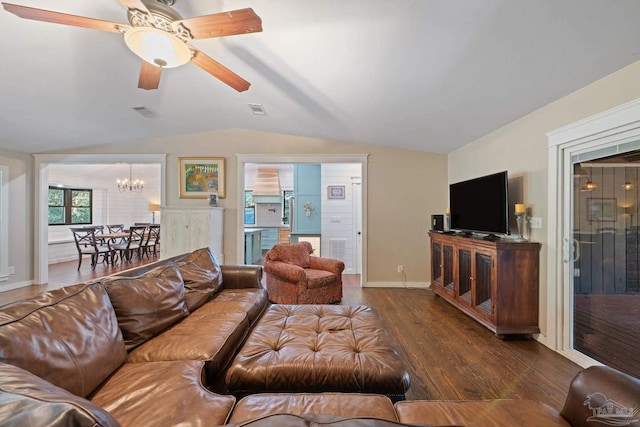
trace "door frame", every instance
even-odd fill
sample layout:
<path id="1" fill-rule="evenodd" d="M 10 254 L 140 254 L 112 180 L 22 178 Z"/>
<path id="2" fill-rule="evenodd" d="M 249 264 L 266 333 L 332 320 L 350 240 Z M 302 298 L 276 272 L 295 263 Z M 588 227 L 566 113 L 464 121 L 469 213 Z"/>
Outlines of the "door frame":
<path id="1" fill-rule="evenodd" d="M 640 148 L 640 99 L 638 99 L 552 131 L 547 133 L 548 143 L 548 222 L 547 279 L 547 335 L 545 344 L 583 367 L 601 364 L 597 361 L 573 349 L 572 343 L 573 293 L 571 287 L 571 276 L 573 271 L 572 216 L 571 206 L 573 186 L 572 157 L 598 150 L 609 150 L 608 155 Z"/>
<path id="2" fill-rule="evenodd" d="M 237 154 L 237 196 L 238 204 L 236 208 L 237 216 L 236 224 L 237 242 L 236 258 L 239 262 L 244 259 L 244 194 L 245 184 L 244 180 L 245 168 L 245 163 L 356 163 L 361 164 L 362 182 L 362 208 L 360 214 L 360 218 L 363 232 L 361 237 L 362 255 L 361 265 L 362 269 L 361 278 L 361 286 L 365 286 L 367 282 L 367 216 L 366 212 L 367 208 L 367 190 L 366 192 L 368 158 L 369 154 L 341 154 L 337 155 L 327 154 L 282 154 L 278 155 L 266 154 Z"/>
<path id="3" fill-rule="evenodd" d="M 161 168 L 161 188 L 160 195 L 163 206 L 166 199 L 166 154 L 34 154 L 34 188 L 34 243 L 33 284 L 48 284 L 48 204 L 49 164 L 104 164 L 127 163 L 159 163 Z"/>

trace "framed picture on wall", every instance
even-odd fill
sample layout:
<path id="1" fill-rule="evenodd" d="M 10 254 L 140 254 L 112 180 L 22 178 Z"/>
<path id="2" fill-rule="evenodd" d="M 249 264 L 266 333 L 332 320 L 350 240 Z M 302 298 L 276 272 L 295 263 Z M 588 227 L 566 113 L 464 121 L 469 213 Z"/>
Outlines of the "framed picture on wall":
<path id="1" fill-rule="evenodd" d="M 616 221 L 616 209 L 617 203 L 615 198 L 587 198 L 587 215 L 589 221 Z"/>
<path id="2" fill-rule="evenodd" d="M 179 198 L 198 198 L 207 199 L 211 194 L 215 195 L 219 198 L 225 198 L 225 185 L 224 158 L 218 157 L 181 157 L 178 159 L 179 165 Z"/>
<path id="3" fill-rule="evenodd" d="M 328 199 L 345 199 L 345 186 L 343 185 L 339 185 L 335 186 L 328 186 L 327 189 L 327 195 Z"/>

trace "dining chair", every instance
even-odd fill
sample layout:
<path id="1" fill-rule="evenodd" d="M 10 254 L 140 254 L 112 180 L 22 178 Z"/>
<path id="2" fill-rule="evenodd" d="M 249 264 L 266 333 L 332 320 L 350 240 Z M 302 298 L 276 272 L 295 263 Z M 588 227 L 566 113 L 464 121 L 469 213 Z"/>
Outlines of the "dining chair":
<path id="1" fill-rule="evenodd" d="M 93 227 L 95 231 L 95 237 L 98 244 L 102 244 L 107 243 L 104 238 L 101 238 L 101 235 L 104 234 L 105 226 L 101 225 L 94 225 L 90 227 Z"/>
<path id="2" fill-rule="evenodd" d="M 103 261 L 109 264 L 114 262 L 114 251 L 110 246 L 108 242 L 104 243 L 100 242 L 96 239 L 96 231 L 95 227 L 83 227 L 79 228 L 69 228 L 73 234 L 78 254 L 78 270 L 80 269 L 82 261 L 84 255 L 91 255 L 91 266 L 94 270 L 101 254 L 103 257 Z"/>
<path id="3" fill-rule="evenodd" d="M 106 225 L 107 228 L 109 233 L 113 233 L 122 232 L 124 231 L 124 224 L 114 224 L 110 225 Z"/>
<path id="4" fill-rule="evenodd" d="M 118 251 L 120 259 L 124 262 L 125 261 L 130 262 L 135 251 L 140 259 L 142 255 L 142 244 L 145 238 L 146 226 L 131 226 L 129 229 L 129 234 L 125 242 L 111 245 L 113 249 Z"/>
<path id="5" fill-rule="evenodd" d="M 152 252 L 154 257 L 157 257 L 157 246 L 160 241 L 160 225 L 156 224 L 153 224 L 148 226 L 145 242 L 142 245 L 142 256 L 147 255 L 147 258 L 149 258 L 149 253 Z"/>
<path id="6" fill-rule="evenodd" d="M 106 225 L 107 229 L 109 233 L 124 233 L 124 224 L 114 224 L 110 225 Z M 123 238 L 122 237 L 118 243 L 126 243 L 126 239 Z M 113 244 L 115 244 L 117 239 L 112 237 L 111 242 Z"/>

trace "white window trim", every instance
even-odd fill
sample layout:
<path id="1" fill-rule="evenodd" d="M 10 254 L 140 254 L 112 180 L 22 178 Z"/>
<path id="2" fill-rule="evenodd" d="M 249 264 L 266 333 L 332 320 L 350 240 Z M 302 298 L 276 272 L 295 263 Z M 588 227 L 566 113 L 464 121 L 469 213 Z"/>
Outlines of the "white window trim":
<path id="1" fill-rule="evenodd" d="M 572 156 L 592 150 L 610 147 L 640 139 L 640 99 L 638 99 L 547 133 L 548 141 L 548 192 L 547 309 L 547 320 L 548 330 L 546 345 L 562 354 L 566 357 L 584 367 L 601 363 L 573 349 L 571 341 L 572 297 L 570 282 L 572 252 L 570 206 L 573 174 L 571 163 Z"/>

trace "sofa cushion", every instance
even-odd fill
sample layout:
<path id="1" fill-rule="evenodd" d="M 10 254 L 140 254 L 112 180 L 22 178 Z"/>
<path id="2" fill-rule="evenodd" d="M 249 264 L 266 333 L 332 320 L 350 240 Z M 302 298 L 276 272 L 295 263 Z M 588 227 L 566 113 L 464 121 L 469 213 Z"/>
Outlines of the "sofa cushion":
<path id="1" fill-rule="evenodd" d="M 146 342 L 132 351 L 126 361 L 133 363 L 160 361 L 197 360 L 206 362 L 207 383 L 212 384 L 233 357 L 242 343 L 248 332 L 249 328 L 247 317 L 244 313 L 209 313 L 205 315 L 199 314 L 200 310 L 196 310 L 181 322 L 176 324 L 158 336 Z"/>
<path id="2" fill-rule="evenodd" d="M 417 427 L 421 426 L 428 427 L 424 424 L 404 424 L 397 422 L 388 420 L 373 418 L 349 418 L 333 415 L 319 415 L 315 414 L 305 415 L 281 414 L 273 414 L 247 421 L 239 422 L 227 425 L 226 427 L 320 427 L 328 426 L 337 427 L 396 427 L 398 426 Z M 429 425 L 433 427 L 438 426 Z"/>
<path id="3" fill-rule="evenodd" d="M 92 398 L 92 402 L 108 411 L 114 416 L 123 427 L 142 427 L 175 426 L 208 427 L 225 424 L 235 403 L 235 397 L 215 394 L 204 388 L 201 381 L 203 361 L 175 361 L 171 362 L 125 363 Z"/>
<path id="4" fill-rule="evenodd" d="M 268 296 L 266 290 L 261 288 L 243 288 L 239 289 L 225 289 L 220 292 L 210 301 L 199 309 L 201 314 L 217 312 L 238 313 L 242 313 L 246 314 L 250 325 L 253 326 L 257 320 L 261 317 L 268 305 Z"/>
<path id="5" fill-rule="evenodd" d="M 339 284 L 339 277 L 334 274 L 335 273 L 323 270 L 307 269 L 305 270 L 307 277 L 307 287 L 310 289 L 316 289 Z"/>
<path id="6" fill-rule="evenodd" d="M 8 363 L 25 369 L 53 384 L 79 396 L 87 396 L 125 361 L 126 355 L 124 344 L 113 307 L 105 290 L 100 283 L 75 285 L 39 294 L 38 296 L 4 306 L 0 314 L 0 362 Z"/>
<path id="7" fill-rule="evenodd" d="M 124 338 L 126 349 L 129 351 L 138 346 L 189 314 L 184 298 L 185 290 L 182 278 L 177 268 L 172 266 L 156 268 L 141 276 L 133 277 L 114 277 L 106 278 L 103 282 L 113 305 Z"/>
<path id="8" fill-rule="evenodd" d="M 185 289 L 185 301 L 190 312 L 201 306 L 206 302 L 217 292 L 222 288 L 222 275 L 220 267 L 217 261 L 208 248 L 203 248 L 195 251 L 189 254 L 175 264 L 183 278 Z"/>
<path id="9" fill-rule="evenodd" d="M 303 268 L 310 268 L 310 254 L 312 251 L 312 245 L 308 242 L 299 242 L 297 243 L 282 243 L 274 245 L 267 254 L 267 259 L 274 261 L 279 261 L 296 265 Z"/>
<path id="10" fill-rule="evenodd" d="M 16 366 L 0 363 L 0 409 L 0 425 L 7 426 L 29 426 L 66 427 L 70 426 L 85 427 L 119 427 L 120 425 L 108 412 L 89 401 L 54 385 L 31 373 Z"/>
<path id="11" fill-rule="evenodd" d="M 397 421 L 393 404 L 389 398 L 385 396 L 373 394 L 347 393 L 261 393 L 244 397 L 235 406 L 229 422 L 234 423 L 275 414 L 292 414 L 296 415 L 323 414 L 333 414 L 345 417 L 365 417 L 383 419 L 391 421 Z"/>
<path id="12" fill-rule="evenodd" d="M 409 424 L 420 423 L 426 424 L 445 425 L 455 424 L 470 427 L 513 426 L 541 426 L 550 427 L 555 426 L 570 427 L 569 423 L 554 409 L 540 402 L 528 400 L 493 399 L 495 400 L 471 401 L 426 401 L 422 400 L 397 402 L 395 406 L 398 418 L 400 422 Z"/>

